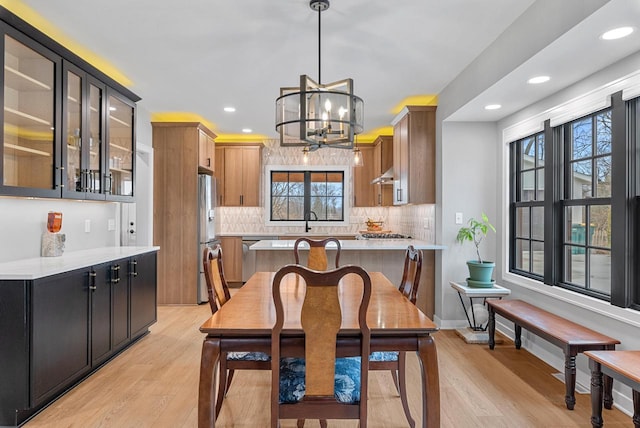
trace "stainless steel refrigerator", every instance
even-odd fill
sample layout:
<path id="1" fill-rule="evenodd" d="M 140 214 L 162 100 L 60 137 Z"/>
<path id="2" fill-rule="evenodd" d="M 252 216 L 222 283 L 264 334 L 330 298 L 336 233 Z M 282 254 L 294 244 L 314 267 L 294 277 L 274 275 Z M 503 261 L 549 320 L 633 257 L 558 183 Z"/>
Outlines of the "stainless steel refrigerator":
<path id="1" fill-rule="evenodd" d="M 200 273 L 198 278 L 198 303 L 208 302 L 208 297 L 204 275 L 202 259 L 203 252 L 205 247 L 213 248 L 219 241 L 216 239 L 215 228 L 216 178 L 210 175 L 199 174 L 198 179 L 198 214 L 199 218 L 198 225 L 198 238 L 199 250 L 197 259 Z"/>

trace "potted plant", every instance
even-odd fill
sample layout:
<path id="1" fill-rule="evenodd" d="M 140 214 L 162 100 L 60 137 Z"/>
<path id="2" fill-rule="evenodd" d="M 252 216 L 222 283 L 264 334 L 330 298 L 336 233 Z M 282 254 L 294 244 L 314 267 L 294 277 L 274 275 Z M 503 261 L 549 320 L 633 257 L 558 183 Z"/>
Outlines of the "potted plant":
<path id="1" fill-rule="evenodd" d="M 489 230 L 496 231 L 494 227 L 490 222 L 486 214 L 482 213 L 481 220 L 470 218 L 468 222 L 468 226 L 460 228 L 456 237 L 456 241 L 461 244 L 467 241 L 473 242 L 476 248 L 477 260 L 470 260 L 466 262 L 469 270 L 469 278 L 467 278 L 467 284 L 472 287 L 492 287 L 494 283 L 492 279 L 493 270 L 496 262 L 492 262 L 483 260 L 480 254 L 480 245 L 487 234 Z"/>

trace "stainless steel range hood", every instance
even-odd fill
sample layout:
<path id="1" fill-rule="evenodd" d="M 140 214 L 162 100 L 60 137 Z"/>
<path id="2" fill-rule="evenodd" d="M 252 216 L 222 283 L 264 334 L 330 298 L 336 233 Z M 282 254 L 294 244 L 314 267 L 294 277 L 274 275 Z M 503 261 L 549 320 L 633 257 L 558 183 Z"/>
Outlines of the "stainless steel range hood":
<path id="1" fill-rule="evenodd" d="M 394 172 L 392 167 L 391 167 L 381 175 L 382 176 L 377 177 L 371 181 L 371 184 L 392 184 Z"/>

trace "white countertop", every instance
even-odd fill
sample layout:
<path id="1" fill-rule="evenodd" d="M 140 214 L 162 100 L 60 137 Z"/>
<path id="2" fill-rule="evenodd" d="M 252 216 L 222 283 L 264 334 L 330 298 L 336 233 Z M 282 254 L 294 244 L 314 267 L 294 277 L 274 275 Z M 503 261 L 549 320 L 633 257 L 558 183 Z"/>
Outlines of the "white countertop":
<path id="1" fill-rule="evenodd" d="M 107 247 L 76 251 L 66 252 L 61 256 L 57 257 L 39 257 L 8 262 L 0 263 L 0 280 L 32 280 L 74 270 L 140 254 L 159 250 L 159 246 L 140 247 L 127 246 L 123 247 Z"/>
<path id="2" fill-rule="evenodd" d="M 363 250 L 405 250 L 409 245 L 413 245 L 415 249 L 428 250 L 444 250 L 447 246 L 430 244 L 425 241 L 410 239 L 364 239 L 362 240 L 340 240 L 341 248 L 342 251 Z M 296 240 L 261 240 L 251 245 L 249 249 L 258 251 L 273 250 L 292 250 Z M 335 244 L 331 242 L 327 244 L 327 249 L 335 248 Z M 308 246 L 305 244 L 300 246 L 300 249 L 308 249 Z"/>

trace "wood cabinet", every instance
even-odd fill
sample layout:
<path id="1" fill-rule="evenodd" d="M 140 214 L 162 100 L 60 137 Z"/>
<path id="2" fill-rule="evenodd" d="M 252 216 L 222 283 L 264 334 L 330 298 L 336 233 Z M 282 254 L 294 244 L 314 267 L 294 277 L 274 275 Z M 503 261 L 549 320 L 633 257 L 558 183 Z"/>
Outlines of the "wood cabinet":
<path id="1" fill-rule="evenodd" d="M 242 266 L 243 252 L 242 237 L 220 237 L 220 242 L 223 253 L 223 266 L 225 278 L 229 283 L 242 283 Z"/>
<path id="2" fill-rule="evenodd" d="M 392 123 L 394 127 L 393 144 L 393 162 L 394 170 L 393 205 L 435 203 L 435 116 L 436 106 L 406 106 Z"/>
<path id="3" fill-rule="evenodd" d="M 198 182 L 200 137 L 203 132 L 213 140 L 216 136 L 201 123 L 193 122 L 153 122 L 154 174 L 154 223 L 153 242 L 162 248 L 158 257 L 158 303 L 163 304 L 198 304 L 197 286 L 201 262 L 198 245 Z"/>
<path id="4" fill-rule="evenodd" d="M 224 162 L 221 182 L 222 186 L 218 185 L 221 192 L 222 206 L 259 206 L 260 185 L 261 171 L 261 153 L 262 145 L 229 144 L 222 146 Z"/>
<path id="5" fill-rule="evenodd" d="M 375 186 L 370 183 L 379 174 L 374 159 L 374 145 L 359 145 L 363 162 L 362 167 L 353 167 L 353 207 L 369 207 L 377 205 L 376 191 Z"/>
<path id="6" fill-rule="evenodd" d="M 200 173 L 204 173 L 213 174 L 215 170 L 215 145 L 214 138 L 203 130 L 199 130 L 198 153 L 198 165 Z"/>
<path id="7" fill-rule="evenodd" d="M 0 144 L 0 195 L 10 195 L 61 198 L 131 201 L 134 197 L 135 133 L 135 104 L 140 98 L 92 66 L 5 9 L 0 7 L 0 34 L 4 47 L 2 80 L 3 88 L 3 138 Z"/>
<path id="8" fill-rule="evenodd" d="M 18 426 L 145 333 L 156 318 L 155 306 L 156 252 L 151 252 L 82 268 L 33 280 L 0 280 L 0 287 L 0 318 L 1 332 L 0 363 L 4 369 L 0 371 L 0 426 Z M 144 284 L 144 293 L 140 293 L 140 284 Z"/>
<path id="9" fill-rule="evenodd" d="M 224 146 L 216 145 L 215 150 L 215 172 L 217 191 L 216 193 L 217 197 L 216 206 L 223 206 L 224 180 L 225 173 L 224 154 L 225 149 Z"/>
<path id="10" fill-rule="evenodd" d="M 375 177 L 379 177 L 383 174 L 390 170 L 393 170 L 393 136 L 378 136 L 374 143 L 374 160 L 373 158 L 374 167 L 377 171 Z M 391 180 L 374 184 L 375 196 L 375 206 L 389 206 L 393 205 L 393 183 Z"/>

